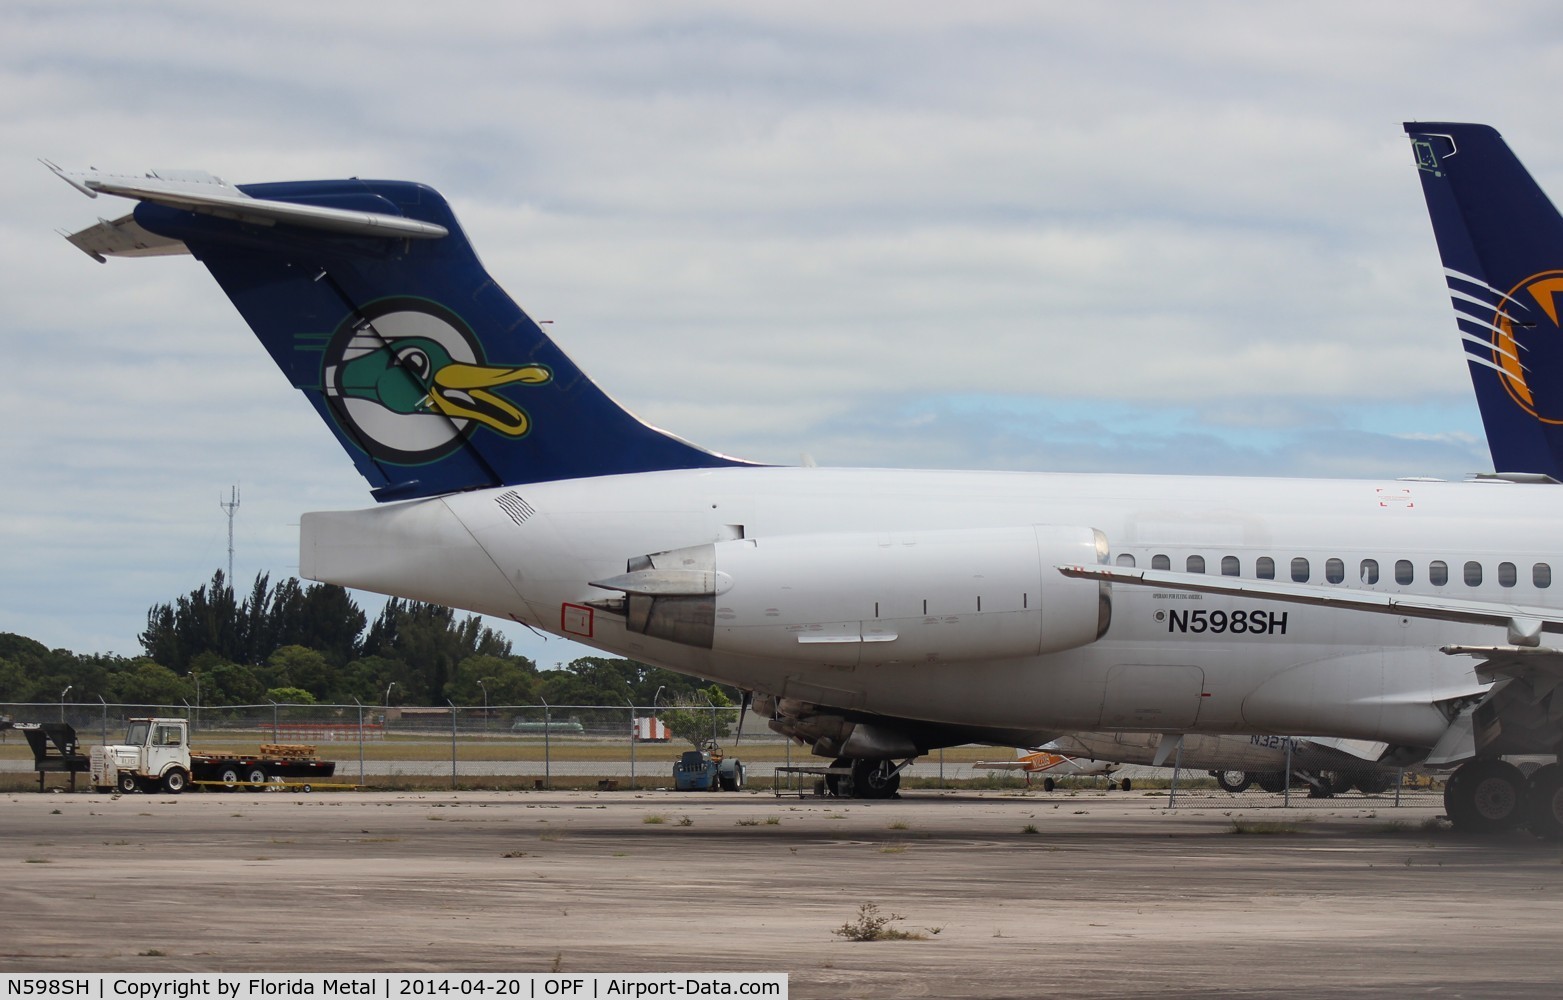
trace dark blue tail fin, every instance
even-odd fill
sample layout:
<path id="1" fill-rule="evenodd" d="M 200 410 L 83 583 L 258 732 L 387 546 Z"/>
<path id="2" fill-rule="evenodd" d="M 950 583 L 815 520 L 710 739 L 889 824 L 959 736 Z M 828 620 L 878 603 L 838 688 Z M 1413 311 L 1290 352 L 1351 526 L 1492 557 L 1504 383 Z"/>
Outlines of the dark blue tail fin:
<path id="1" fill-rule="evenodd" d="M 191 252 L 205 264 L 294 386 L 303 390 L 383 501 L 428 496 L 474 488 L 625 473 L 745 464 L 704 450 L 640 422 L 601 392 L 484 271 L 443 197 L 425 185 L 355 180 L 233 186 L 154 174 L 129 182 L 60 173 L 88 194 L 103 192 L 139 198 L 133 217 L 98 227 L 104 253 L 136 253 L 107 247 L 116 241 Z"/>
<path id="2" fill-rule="evenodd" d="M 1452 300 L 1495 467 L 1498 473 L 1541 473 L 1563 482 L 1563 283 L 1563 218 L 1494 129 L 1478 124 L 1406 123 Z"/>

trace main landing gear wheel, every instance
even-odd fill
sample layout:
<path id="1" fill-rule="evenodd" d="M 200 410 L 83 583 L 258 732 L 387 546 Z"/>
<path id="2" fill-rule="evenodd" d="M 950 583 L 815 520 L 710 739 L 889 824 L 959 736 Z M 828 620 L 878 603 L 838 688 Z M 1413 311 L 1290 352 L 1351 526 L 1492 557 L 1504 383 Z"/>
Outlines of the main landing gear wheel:
<path id="1" fill-rule="evenodd" d="M 850 795 L 851 778 L 847 778 L 848 785 L 847 789 L 842 788 L 843 775 L 827 774 L 824 779 L 828 794 L 832 797 L 844 797 Z M 850 768 L 853 764 L 853 759 L 843 757 L 832 760 L 831 768 Z"/>
<path id="2" fill-rule="evenodd" d="M 1529 809 L 1528 824 L 1532 833 L 1539 838 L 1554 841 L 1563 839 L 1563 765 L 1553 763 L 1536 768 L 1528 778 L 1527 798 Z"/>
<path id="3" fill-rule="evenodd" d="M 1286 776 L 1279 772 L 1267 772 L 1256 775 L 1254 780 L 1264 792 L 1279 793 L 1286 790 Z"/>
<path id="4" fill-rule="evenodd" d="M 887 759 L 858 759 L 852 761 L 852 784 L 854 797 L 865 799 L 887 799 L 896 795 L 900 782 L 900 773 L 895 770 L 893 762 Z"/>
<path id="5" fill-rule="evenodd" d="M 1447 816 L 1456 830 L 1464 832 L 1488 833 L 1514 829 L 1525 820 L 1526 781 L 1517 767 L 1498 759 L 1479 759 L 1464 764 L 1453 773 L 1445 786 L 1444 801 Z"/>
<path id="6" fill-rule="evenodd" d="M 1247 789 L 1252 783 L 1252 779 L 1246 771 L 1238 770 L 1223 770 L 1214 773 L 1218 786 L 1223 790 L 1231 794 L 1237 794 Z"/>
<path id="7" fill-rule="evenodd" d="M 1355 773 L 1353 784 L 1366 795 L 1378 795 L 1387 792 L 1394 784 L 1394 779 L 1390 777 L 1389 773 L 1366 770 Z"/>

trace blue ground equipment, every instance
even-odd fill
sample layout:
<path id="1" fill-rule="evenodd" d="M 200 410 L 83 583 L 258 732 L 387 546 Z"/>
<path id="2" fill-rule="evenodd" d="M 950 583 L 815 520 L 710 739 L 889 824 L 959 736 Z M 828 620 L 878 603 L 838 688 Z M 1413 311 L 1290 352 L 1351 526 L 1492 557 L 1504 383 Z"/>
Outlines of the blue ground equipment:
<path id="1" fill-rule="evenodd" d="M 683 791 L 696 790 L 711 791 L 715 790 L 734 791 L 742 789 L 744 781 L 744 766 L 739 759 L 726 757 L 715 741 L 707 740 L 697 749 L 684 752 L 674 764 L 675 790 Z"/>

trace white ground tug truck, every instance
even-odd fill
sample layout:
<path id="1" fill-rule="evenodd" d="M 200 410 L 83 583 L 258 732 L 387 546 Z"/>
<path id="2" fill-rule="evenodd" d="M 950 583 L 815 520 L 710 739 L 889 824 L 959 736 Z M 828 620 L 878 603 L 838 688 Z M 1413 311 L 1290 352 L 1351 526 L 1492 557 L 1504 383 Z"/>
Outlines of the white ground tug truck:
<path id="1" fill-rule="evenodd" d="M 314 747 L 276 744 L 262 746 L 258 755 L 193 753 L 189 746 L 188 721 L 179 717 L 130 719 L 124 744 L 92 747 L 90 758 L 90 777 L 96 792 L 119 791 L 126 794 L 138 791 L 178 794 L 193 784 L 197 786 L 257 790 L 270 787 L 295 787 L 308 792 L 313 784 L 333 776 L 336 762 L 318 759 Z"/>

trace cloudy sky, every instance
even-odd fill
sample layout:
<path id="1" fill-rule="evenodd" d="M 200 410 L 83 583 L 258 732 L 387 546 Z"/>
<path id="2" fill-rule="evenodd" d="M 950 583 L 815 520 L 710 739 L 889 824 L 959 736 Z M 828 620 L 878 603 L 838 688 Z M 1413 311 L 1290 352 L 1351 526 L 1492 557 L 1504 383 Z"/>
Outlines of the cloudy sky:
<path id="1" fill-rule="evenodd" d="M 57 236 L 129 206 L 82 198 L 35 161 L 113 169 L 202 168 L 236 183 L 358 175 L 427 181 L 449 197 L 490 271 L 609 392 L 644 418 L 715 450 L 776 463 L 1172 473 L 1456 477 L 1490 467 L 1401 121 L 1472 120 L 1494 123 L 1549 190 L 1563 192 L 1563 132 L 1549 98 L 1563 91 L 1563 9 L 1552 3 L 656 3 L 13 3 L 0 7 L 0 335 L 8 378 L 0 402 L 0 628 L 74 650 L 136 653 L 147 608 L 201 585 L 228 557 L 223 499 L 237 482 L 236 578 L 296 573 L 299 512 L 371 505 L 364 482 L 197 263 L 186 257 L 96 264 Z M 584 649 L 509 628 L 518 650 L 549 666 Z"/>

